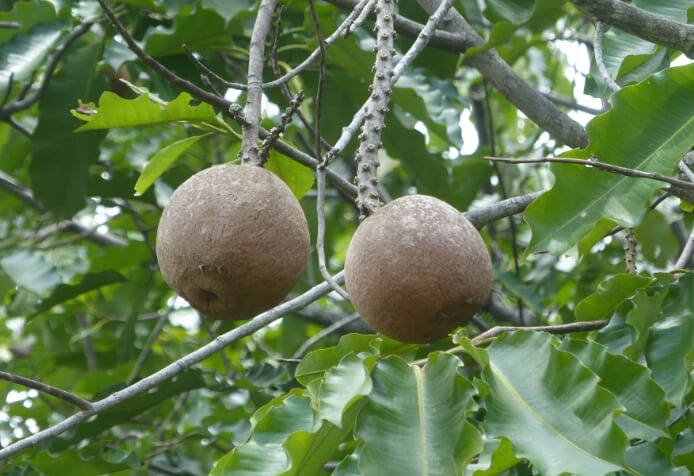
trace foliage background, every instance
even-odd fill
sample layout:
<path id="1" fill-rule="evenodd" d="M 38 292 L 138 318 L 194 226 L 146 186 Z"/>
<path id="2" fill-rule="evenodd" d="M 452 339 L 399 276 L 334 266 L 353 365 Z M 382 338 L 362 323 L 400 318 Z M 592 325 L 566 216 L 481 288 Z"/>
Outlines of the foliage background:
<path id="1" fill-rule="evenodd" d="M 612 94 L 593 61 L 586 71 L 576 59 L 593 57 L 593 24 L 574 4 L 558 0 L 460 0 L 453 5 L 486 42 L 465 52 L 435 42 L 411 65 L 393 91 L 379 174 L 384 194 L 392 198 L 416 192 L 437 196 L 461 210 L 488 208 L 509 197 L 546 191 L 524 214 L 487 222 L 481 233 L 492 253 L 496 281 L 492 300 L 472 324 L 447 340 L 427 346 L 404 345 L 374 334 L 334 292 L 233 344 L 174 377 L 0 463 L 6 474 L 180 474 L 385 474 L 519 474 L 689 474 L 694 466 L 691 371 L 694 354 L 694 277 L 673 271 L 692 264 L 684 251 L 692 225 L 691 191 L 574 165 L 489 163 L 483 156 L 534 157 L 568 155 L 671 176 L 694 143 L 694 70 L 678 51 L 611 28 L 603 38 L 605 68 L 623 89 Z M 198 349 L 240 323 L 207 321 L 175 296 L 161 278 L 153 251 L 159 217 L 173 190 L 193 173 L 211 165 L 237 160 L 241 127 L 208 104 L 201 103 L 161 78 L 134 55 L 94 1 L 0 1 L 0 21 L 19 23 L 19 28 L 0 28 L 0 194 L 0 370 L 58 387 L 94 403 Z M 230 81 L 244 83 L 250 37 L 258 7 L 255 1 L 130 0 L 109 5 L 143 49 L 177 75 L 205 89 L 199 71 L 180 47 L 184 42 L 203 63 Z M 320 133 L 332 144 L 366 97 L 373 64 L 371 22 L 328 48 Z M 587 123 L 588 148 L 568 152 L 563 139 L 543 131 L 494 86 L 506 78 L 484 76 L 470 65 L 492 48 L 536 93 L 551 97 L 567 115 Z M 5 381 L 0 382 L 0 444 L 4 447 L 63 421 L 78 410 L 65 400 Z M 276 58 L 283 73 L 300 63 L 318 44 L 306 1 L 285 1 Z M 326 193 L 326 250 L 330 270 L 341 270 L 358 215 L 351 195 L 331 184 Z M 315 244 L 316 192 L 311 169 L 274 150 L 268 167 L 283 178 L 301 200 Z M 494 325 L 551 326 L 608 319 L 601 329 L 560 338 L 538 330 L 522 330 L 485 339 L 474 338 Z M 317 62 L 287 83 L 291 92 L 306 91 L 301 112 L 313 123 L 319 75 Z M 694 15 L 689 1 L 635 1 L 631 3 L 685 26 Z M 315 3 L 323 35 L 333 32 L 346 16 L 348 0 Z M 312 156 L 311 133 L 296 117 L 281 140 Z M 263 126 L 270 130 L 288 103 L 279 88 L 268 89 Z M 330 168 L 349 181 L 355 174 L 355 140 Z M 624 272 L 625 227 L 634 229 L 638 275 Z M 294 296 L 322 281 L 314 253 Z M 398 14 L 423 24 L 428 16 L 416 2 L 401 1 Z M 343 325 L 318 341 L 310 339 L 338 320 Z M 412 39 L 402 34 L 396 42 L 399 55 L 408 50 Z M 246 94 L 228 91 L 224 97 L 243 105 Z"/>

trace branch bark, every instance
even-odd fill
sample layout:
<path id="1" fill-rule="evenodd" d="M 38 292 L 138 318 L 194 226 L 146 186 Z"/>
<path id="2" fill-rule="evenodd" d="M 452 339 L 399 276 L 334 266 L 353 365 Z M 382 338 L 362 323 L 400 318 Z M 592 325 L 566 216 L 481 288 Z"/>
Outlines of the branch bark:
<path id="1" fill-rule="evenodd" d="M 676 49 L 685 53 L 689 58 L 694 58 L 694 25 L 676 22 L 634 6 L 620 0 L 571 0 L 576 7 L 602 21 L 650 42 Z"/>

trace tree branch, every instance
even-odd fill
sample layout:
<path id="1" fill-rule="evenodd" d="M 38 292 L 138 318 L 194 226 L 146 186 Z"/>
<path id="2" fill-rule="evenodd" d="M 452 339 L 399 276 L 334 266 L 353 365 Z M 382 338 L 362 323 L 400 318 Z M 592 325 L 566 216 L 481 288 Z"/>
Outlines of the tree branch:
<path id="1" fill-rule="evenodd" d="M 264 57 L 265 40 L 270 29 L 272 16 L 276 5 L 276 0 L 261 0 L 253 30 L 251 36 L 249 53 L 248 74 L 248 83 L 246 100 L 245 115 L 246 122 L 243 126 L 242 146 L 240 154 L 244 165 L 260 165 L 258 157 L 259 151 L 258 147 L 259 131 L 261 118 L 262 88 Z"/>
<path id="2" fill-rule="evenodd" d="M 575 332 L 582 332 L 595 330 L 603 328 L 609 323 L 609 319 L 602 319 L 604 320 L 584 321 L 552 326 L 531 326 L 527 327 L 509 326 L 497 326 L 479 335 L 472 339 L 472 344 L 479 345 L 485 343 L 507 332 L 522 330 L 539 331 L 562 335 Z"/>
<path id="3" fill-rule="evenodd" d="M 86 411 L 92 409 L 92 404 L 88 401 L 81 398 L 71 393 L 56 387 L 28 378 L 2 371 L 0 371 L 0 379 L 5 380 L 9 382 L 18 384 L 59 398 Z"/>
<path id="4" fill-rule="evenodd" d="M 604 22 L 648 41 L 684 52 L 689 58 L 694 58 L 694 25 L 676 22 L 634 6 L 620 0 L 570 0 L 576 7 Z"/>
<path id="5" fill-rule="evenodd" d="M 506 162 L 513 163 L 539 163 L 550 162 L 574 164 L 592 167 L 610 172 L 632 177 L 640 178 L 644 178 L 661 181 L 682 188 L 690 190 L 694 190 L 694 183 L 650 172 L 645 172 L 638 170 L 602 162 L 582 159 L 553 157 L 531 158 L 486 157 L 484 157 L 485 160 Z"/>

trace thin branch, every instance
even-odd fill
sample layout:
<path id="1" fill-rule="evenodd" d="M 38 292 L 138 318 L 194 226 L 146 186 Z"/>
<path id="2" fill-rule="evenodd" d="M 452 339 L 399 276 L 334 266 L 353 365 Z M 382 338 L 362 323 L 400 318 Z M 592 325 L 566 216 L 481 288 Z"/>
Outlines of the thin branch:
<path id="1" fill-rule="evenodd" d="M 261 149 L 258 158 L 259 164 L 264 165 L 270 157 L 270 152 L 278 140 L 280 136 L 285 130 L 288 124 L 291 123 L 293 115 L 298 111 L 300 106 L 304 99 L 304 92 L 300 91 L 295 97 L 291 99 L 290 103 L 281 116 L 279 124 L 272 128 L 269 134 L 264 139 L 261 145 Z"/>
<path id="2" fill-rule="evenodd" d="M 694 57 L 694 25 L 677 22 L 656 14 L 647 11 L 620 0 L 571 0 L 579 9 L 588 13 L 601 21 L 648 41 L 684 52 L 689 58 Z"/>
<path id="3" fill-rule="evenodd" d="M 589 114 L 596 115 L 602 114 L 608 110 L 604 108 L 598 109 L 580 104 L 574 100 L 562 97 L 555 94 L 549 93 L 543 93 L 544 96 L 554 103 L 564 106 L 568 107 L 575 110 L 585 112 Z"/>
<path id="4" fill-rule="evenodd" d="M 0 29 L 17 29 L 21 28 L 21 24 L 17 22 L 5 21 L 0 21 Z"/>
<path id="5" fill-rule="evenodd" d="M 210 326 L 206 318 L 202 313 L 198 312 L 199 321 L 208 333 L 209 337 L 209 341 L 212 341 L 216 337 L 215 332 Z M 225 352 L 224 348 L 219 350 L 219 354 L 224 364 L 226 372 L 227 377 L 233 377 L 233 371 L 229 360 Z"/>
<path id="6" fill-rule="evenodd" d="M 244 84 L 238 83 L 230 82 L 226 80 L 210 69 L 197 59 L 192 52 L 185 43 L 181 45 L 188 57 L 198 69 L 200 69 L 204 75 L 210 78 L 223 86 L 231 89 L 242 90 L 247 90 L 248 86 Z"/>
<path id="7" fill-rule="evenodd" d="M 86 333 L 88 327 L 86 317 L 83 312 L 76 312 L 76 318 L 81 331 L 84 335 L 81 340 L 82 340 L 87 366 L 90 371 L 96 371 L 98 368 L 97 358 L 94 349 L 90 335 Z"/>
<path id="8" fill-rule="evenodd" d="M 505 333 L 520 330 L 538 331 L 561 335 L 576 332 L 582 332 L 595 330 L 603 328 L 609 323 L 610 319 L 602 319 L 604 320 L 584 321 L 552 326 L 530 326 L 526 327 L 518 326 L 497 326 L 479 335 L 472 339 L 472 344 L 479 345 L 485 343 Z"/>
<path id="9" fill-rule="evenodd" d="M 247 124 L 243 126 L 242 146 L 240 154 L 243 165 L 261 165 L 258 156 L 259 151 L 258 146 L 262 99 L 263 93 L 262 87 L 265 41 L 271 25 L 271 21 L 277 0 L 261 0 L 250 41 L 248 68 L 248 85 L 246 98 L 245 117 Z"/>
<path id="10" fill-rule="evenodd" d="M 2 371 L 0 371 L 0 379 L 21 385 L 25 387 L 34 389 L 41 392 L 54 396 L 76 406 L 85 411 L 92 409 L 92 404 L 88 401 L 81 398 L 71 393 L 56 387 L 28 378 Z"/>
<path id="11" fill-rule="evenodd" d="M 594 54 L 597 67 L 603 80 L 612 91 L 619 91 L 620 87 L 611 76 L 604 63 L 602 47 L 603 35 L 607 30 L 609 26 L 599 21 L 595 21 Z"/>
<path id="12" fill-rule="evenodd" d="M 333 280 L 327 268 L 326 263 L 324 242 L 325 228 L 325 215 L 324 208 L 325 186 L 325 166 L 320 163 L 316 170 L 317 184 L 317 231 L 316 246 L 319 264 L 319 269 L 323 277 L 330 285 L 333 290 L 346 300 L 350 299 L 346 291 L 335 282 Z"/>
<path id="13" fill-rule="evenodd" d="M 644 178 L 660 181 L 682 188 L 690 190 L 694 190 L 694 183 L 677 179 L 659 174 L 650 172 L 645 172 L 638 170 L 602 162 L 582 159 L 553 157 L 529 158 L 488 157 L 483 157 L 487 160 L 514 163 L 540 163 L 551 162 L 572 164 L 576 164 L 595 168 L 631 177 Z"/>
<path id="14" fill-rule="evenodd" d="M 689 263 L 694 252 L 694 230 L 693 228 L 682 251 L 675 264 L 675 269 L 687 269 Z"/>
<path id="15" fill-rule="evenodd" d="M 43 441 L 54 437 L 76 426 L 93 415 L 101 413 L 151 389 L 169 380 L 223 348 L 265 327 L 282 316 L 302 308 L 327 294 L 332 290 L 327 283 L 321 283 L 301 295 L 257 316 L 248 322 L 239 326 L 216 338 L 211 342 L 170 364 L 161 370 L 130 385 L 93 404 L 89 410 L 71 416 L 55 425 L 20 440 L 0 450 L 0 459 L 7 458 L 23 450 L 36 445 Z M 343 283 L 345 279 L 341 271 L 335 278 L 336 282 Z"/>
<path id="16" fill-rule="evenodd" d="M 347 38 L 351 34 L 355 32 L 364 22 L 375 8 L 377 0 L 368 0 L 368 3 L 363 7 L 354 21 L 350 24 L 348 28 L 343 31 L 342 36 L 343 38 Z"/>
<path id="17" fill-rule="evenodd" d="M 324 338 L 333 333 L 350 324 L 360 318 L 359 313 L 354 313 L 343 318 L 322 330 L 311 338 L 306 340 L 292 356 L 295 359 L 299 359 L 315 344 Z"/>
<path id="18" fill-rule="evenodd" d="M 150 353 L 153 346 L 167 321 L 169 316 L 169 312 L 164 313 L 166 314 L 161 315 L 150 334 L 146 343 L 142 349 L 139 355 L 135 366 L 128 377 L 127 382 L 133 383 L 137 379 Z"/>
<path id="19" fill-rule="evenodd" d="M 99 233 L 77 222 L 71 221 L 64 221 L 57 225 L 58 229 L 83 235 L 84 238 L 102 246 L 109 246 L 124 247 L 128 245 L 128 242 L 120 238 L 110 234 Z M 0 172 L 0 188 L 8 192 L 26 204 L 42 213 L 46 212 L 44 205 L 35 199 L 30 189 L 22 185 L 13 177 L 1 171 Z"/>

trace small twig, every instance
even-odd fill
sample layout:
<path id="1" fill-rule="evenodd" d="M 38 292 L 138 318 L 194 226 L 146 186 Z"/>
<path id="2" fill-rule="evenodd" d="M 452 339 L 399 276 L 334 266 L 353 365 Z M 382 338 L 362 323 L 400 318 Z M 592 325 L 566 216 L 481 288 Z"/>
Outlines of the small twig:
<path id="1" fill-rule="evenodd" d="M 290 103 L 281 116 L 279 124 L 272 128 L 261 144 L 261 149 L 257 159 L 261 165 L 265 164 L 269 158 L 270 152 L 281 135 L 285 130 L 288 124 L 291 123 L 293 115 L 298 111 L 300 106 L 304 99 L 304 92 L 300 91 L 291 99 Z"/>
<path id="2" fill-rule="evenodd" d="M 595 21 L 594 54 L 597 67 L 603 79 L 607 85 L 612 91 L 616 91 L 620 90 L 620 86 L 613 80 L 604 63 L 602 48 L 602 43 L 603 35 L 607 30 L 609 26 L 599 21 Z"/>
<path id="3" fill-rule="evenodd" d="M 261 0 L 250 41 L 248 68 L 248 85 L 246 98 L 245 115 L 247 123 L 243 128 L 242 141 L 240 156 L 244 165 L 260 165 L 258 155 L 259 151 L 258 145 L 261 116 L 261 107 L 263 92 L 262 86 L 264 58 L 265 40 L 271 25 L 271 21 L 277 0 Z"/>
<path id="4" fill-rule="evenodd" d="M 86 317 L 83 312 L 76 312 L 76 318 L 81 331 L 84 335 L 82 342 L 88 369 L 95 372 L 98 368 L 98 364 L 91 338 L 86 332 L 88 328 Z"/>
<path id="5" fill-rule="evenodd" d="M 150 353 L 153 346 L 167 321 L 169 316 L 169 312 L 167 312 L 161 316 L 155 325 L 138 357 L 136 364 L 127 380 L 128 383 L 132 384 L 138 377 Z"/>
<path id="6" fill-rule="evenodd" d="M 675 265 L 675 269 L 685 269 L 687 268 L 692 256 L 694 253 L 694 228 L 689 236 L 685 245 L 680 255 L 676 261 Z"/>
<path id="7" fill-rule="evenodd" d="M 561 335 L 576 332 L 582 332 L 595 330 L 603 328 L 609 323 L 610 319 L 602 319 L 604 320 L 584 321 L 552 326 L 530 326 L 526 327 L 518 326 L 497 326 L 479 335 L 472 339 L 473 344 L 478 345 L 485 343 L 505 333 L 520 330 L 538 331 Z"/>
<path id="8" fill-rule="evenodd" d="M 248 86 L 244 84 L 238 83 L 230 82 L 226 80 L 217 74 L 202 63 L 196 58 L 192 52 L 184 42 L 181 46 L 184 50 L 191 61 L 197 68 L 201 70 L 204 75 L 205 76 L 228 88 L 232 89 L 241 90 L 247 90 Z"/>
<path id="9" fill-rule="evenodd" d="M 343 318 L 337 321 L 333 324 L 327 327 L 309 339 L 307 339 L 293 355 L 293 359 L 300 359 L 313 345 L 334 332 L 346 326 L 360 318 L 359 313 L 354 313 Z"/>
<path id="10" fill-rule="evenodd" d="M 139 215 L 132 206 L 128 200 L 114 199 L 114 202 L 126 210 L 136 227 L 140 232 L 154 260 L 156 261 L 156 248 L 149 234 L 151 230 L 146 227 Z"/>
<path id="11" fill-rule="evenodd" d="M 319 269 L 323 277 L 329 284 L 333 290 L 346 300 L 350 299 L 348 294 L 333 280 L 327 268 L 326 263 L 324 242 L 325 226 L 324 198 L 325 196 L 325 166 L 321 164 L 316 168 L 317 190 L 317 231 L 316 246 L 319 264 Z"/>
<path id="12" fill-rule="evenodd" d="M 598 109 L 594 108 L 580 104 L 574 100 L 569 99 L 550 93 L 543 93 L 543 95 L 551 101 L 557 104 L 568 107 L 575 110 L 585 112 L 594 115 L 598 115 L 606 112 L 608 110 L 604 108 Z"/>
<path id="13" fill-rule="evenodd" d="M 631 177 L 644 178 L 660 181 L 682 188 L 690 190 L 694 190 L 694 183 L 673 178 L 656 173 L 647 172 L 602 162 L 582 159 L 553 157 L 529 158 L 487 157 L 484 160 L 508 162 L 511 163 L 541 163 L 550 162 L 574 164 L 582 165 L 599 169 Z"/>
<path id="14" fill-rule="evenodd" d="M 368 0 L 368 4 L 364 5 L 356 18 L 342 33 L 342 38 L 346 38 L 360 27 L 369 16 L 375 7 L 377 0 Z"/>
<path id="15" fill-rule="evenodd" d="M 9 29 L 17 29 L 21 28 L 21 24 L 17 22 L 0 21 L 0 28 Z"/>
<path id="16" fill-rule="evenodd" d="M 636 251 L 636 247 L 637 243 L 634 234 L 633 228 L 627 228 L 626 235 L 626 239 L 623 248 L 625 252 L 625 272 L 632 274 L 636 274 L 637 270 L 635 262 Z"/>
<path id="17" fill-rule="evenodd" d="M 210 326 L 206 318 L 201 314 L 203 313 L 198 312 L 199 321 L 204 328 L 207 332 L 209 336 L 208 342 L 212 341 L 216 336 L 214 330 Z M 219 354 L 224 364 L 226 372 L 227 377 L 231 378 L 233 375 L 233 370 L 230 362 L 225 352 L 225 349 L 220 349 Z"/>
<path id="18" fill-rule="evenodd" d="M 0 379 L 21 385 L 25 387 L 34 389 L 41 392 L 54 396 L 74 405 L 78 407 L 82 410 L 88 410 L 92 408 L 92 404 L 88 401 L 81 398 L 71 393 L 56 387 L 28 378 L 2 371 L 0 371 Z"/>

